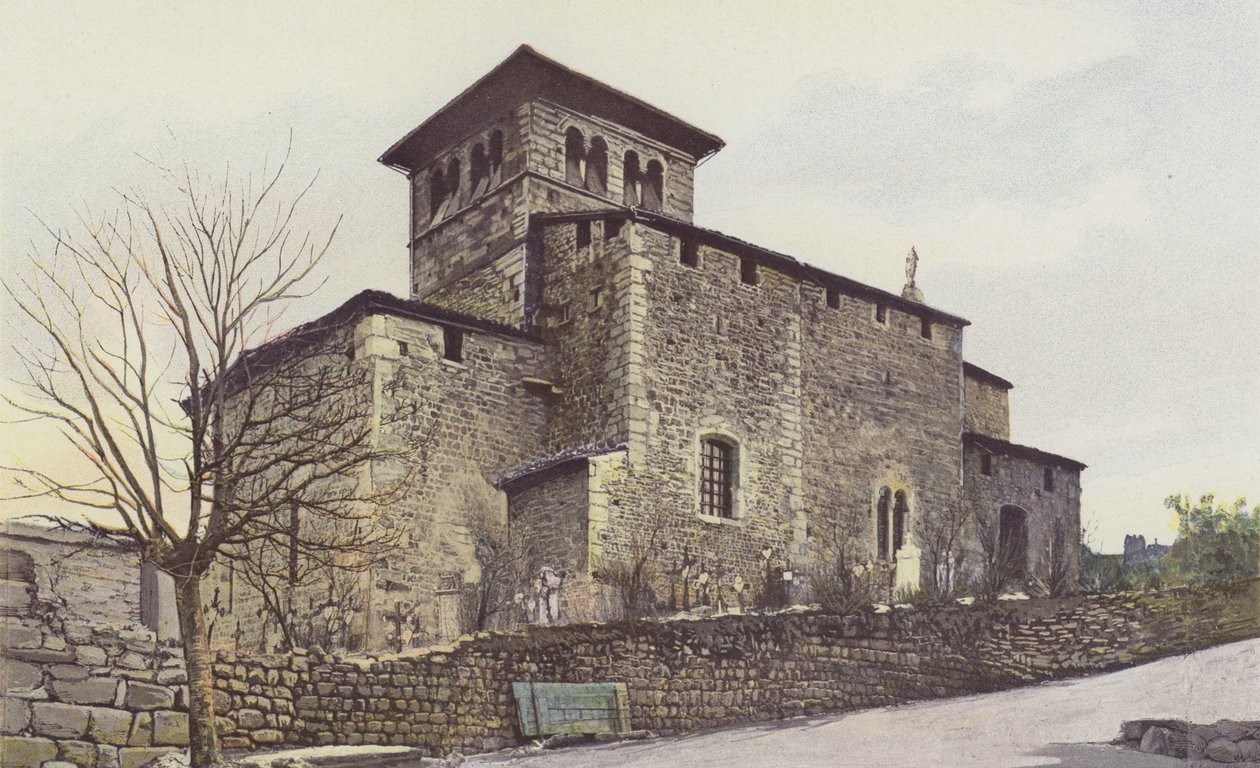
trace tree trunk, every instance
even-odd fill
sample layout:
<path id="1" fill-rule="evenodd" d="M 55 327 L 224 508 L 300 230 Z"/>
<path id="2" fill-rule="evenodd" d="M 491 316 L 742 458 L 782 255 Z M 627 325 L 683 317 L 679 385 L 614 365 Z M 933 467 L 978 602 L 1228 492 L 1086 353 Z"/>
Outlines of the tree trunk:
<path id="1" fill-rule="evenodd" d="M 175 576 L 176 605 L 182 640 L 189 687 L 189 755 L 191 768 L 204 768 L 219 761 L 219 751 L 214 726 L 212 666 L 208 635 L 201 599 L 200 575 Z"/>

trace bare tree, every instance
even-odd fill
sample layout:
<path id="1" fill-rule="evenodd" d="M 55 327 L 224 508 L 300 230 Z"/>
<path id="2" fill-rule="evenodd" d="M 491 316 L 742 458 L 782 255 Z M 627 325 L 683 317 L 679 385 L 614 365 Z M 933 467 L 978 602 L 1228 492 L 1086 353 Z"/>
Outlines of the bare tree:
<path id="1" fill-rule="evenodd" d="M 372 523 L 380 504 L 390 501 L 410 479 L 382 487 L 373 483 L 370 466 L 380 459 L 414 462 L 419 453 L 394 422 L 415 423 L 416 413 L 377 413 L 373 389 L 388 386 L 369 362 L 349 360 L 344 322 L 312 322 L 262 346 L 286 303 L 309 294 L 312 274 L 338 226 L 319 238 L 300 230 L 299 209 L 311 184 L 287 194 L 281 186 L 288 152 L 276 168 L 215 182 L 189 167 L 155 168 L 165 189 L 159 199 L 139 189 L 120 190 L 118 209 L 100 218 L 80 217 L 73 234 L 48 227 L 52 252 L 32 251 L 29 275 L 5 284 L 8 294 L 34 328 L 21 353 L 25 394 L 8 402 L 28 417 L 52 422 L 88 468 L 81 474 L 58 468 L 12 467 L 24 497 L 46 496 L 114 515 L 118 521 L 87 522 L 85 528 L 120 530 L 139 544 L 143 557 L 172 576 L 189 681 L 190 759 L 195 768 L 218 761 L 211 693 L 210 651 L 200 585 L 217 558 L 241 559 L 271 549 L 334 565 L 376 556 L 394 544 L 393 534 Z M 295 508 L 304 519 L 292 525 Z"/>
<path id="2" fill-rule="evenodd" d="M 296 507 L 289 512 L 290 530 L 286 536 L 274 535 L 251 538 L 232 548 L 224 555 L 234 561 L 234 574 L 260 597 L 266 620 L 278 627 L 284 649 L 305 648 L 317 644 L 328 647 L 346 647 L 349 611 L 363 610 L 359 581 L 363 573 L 382 562 L 397 546 L 397 534 L 354 529 L 367 521 L 356 516 L 333 520 L 322 514 L 313 522 Z M 317 534 L 302 529 L 304 519 L 322 530 Z"/>
<path id="3" fill-rule="evenodd" d="M 829 612 L 842 615 L 869 609 L 877 595 L 880 580 L 877 572 L 868 561 L 869 554 L 862 542 L 859 517 L 840 514 L 825 530 L 818 543 L 818 554 L 810 578 L 811 598 Z"/>
<path id="4" fill-rule="evenodd" d="M 957 500 L 929 511 L 920 520 L 917 538 L 922 545 L 923 557 L 928 573 L 923 585 L 932 597 L 943 599 L 951 598 L 958 588 L 965 564 L 966 547 L 965 540 L 969 519 L 965 505 Z"/>
<path id="5" fill-rule="evenodd" d="M 509 535 L 508 527 L 487 510 L 474 512 L 465 524 L 473 547 L 473 553 L 480 570 L 479 580 L 464 586 L 461 623 L 464 629 L 480 631 L 493 628 L 511 613 L 516 603 L 516 595 L 527 589 L 532 575 L 537 569 L 523 542 Z"/>
<path id="6" fill-rule="evenodd" d="M 658 516 L 650 529 L 643 531 L 636 528 L 630 535 L 625 551 L 603 554 L 595 565 L 593 575 L 597 581 L 609 586 L 623 618 L 655 614 L 657 606 L 656 596 L 653 587 L 659 580 L 659 565 L 660 547 L 658 543 L 664 529 L 664 519 Z"/>

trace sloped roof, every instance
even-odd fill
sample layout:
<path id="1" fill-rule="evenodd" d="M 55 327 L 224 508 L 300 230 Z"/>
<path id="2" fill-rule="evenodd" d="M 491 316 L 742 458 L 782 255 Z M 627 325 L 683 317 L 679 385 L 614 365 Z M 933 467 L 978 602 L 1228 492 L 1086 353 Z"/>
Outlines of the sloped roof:
<path id="1" fill-rule="evenodd" d="M 963 371 L 965 376 L 981 381 L 1006 390 L 1010 390 L 1014 388 L 1013 384 L 1007 380 L 980 367 L 969 362 L 963 362 Z"/>
<path id="2" fill-rule="evenodd" d="M 590 458 L 605 455 L 627 449 L 626 441 L 608 440 L 602 440 L 593 442 L 565 447 L 547 454 L 532 458 L 505 471 L 495 478 L 494 486 L 510 493 L 536 484 L 558 472 L 561 472 Z"/>
<path id="3" fill-rule="evenodd" d="M 963 436 L 963 443 L 977 445 L 996 454 L 1017 457 L 1044 464 L 1051 464 L 1078 471 L 1086 469 L 1087 465 L 1076 460 L 1030 447 L 1013 443 L 976 432 L 966 432 Z"/>
<path id="4" fill-rule="evenodd" d="M 519 105 L 537 99 L 546 99 L 579 112 L 620 124 L 700 159 L 721 149 L 725 145 L 721 139 L 647 103 L 546 57 L 528 45 L 522 45 L 503 61 L 386 150 L 378 160 L 385 165 L 413 171 L 426 164 L 446 147 Z"/>
<path id="5" fill-rule="evenodd" d="M 279 336 L 256 347 L 244 351 L 230 367 L 226 375 L 228 392 L 234 391 L 252 376 L 256 376 L 272 368 L 294 352 L 320 342 L 328 333 L 361 316 L 372 314 L 385 314 L 509 338 L 537 341 L 537 337 L 516 327 L 416 300 L 403 299 L 382 291 L 369 289 L 360 292 L 329 313 L 297 326 Z M 189 406 L 189 397 L 180 403 L 187 413 Z"/>
<path id="6" fill-rule="evenodd" d="M 415 300 L 403 299 L 382 291 L 369 289 L 360 292 L 329 313 L 292 329 L 277 338 L 245 352 L 236 365 L 265 366 L 285 356 L 298 347 L 304 346 L 322 337 L 323 333 L 360 316 L 372 314 L 386 314 L 513 338 L 534 339 L 534 337 L 518 328 L 483 318 Z"/>

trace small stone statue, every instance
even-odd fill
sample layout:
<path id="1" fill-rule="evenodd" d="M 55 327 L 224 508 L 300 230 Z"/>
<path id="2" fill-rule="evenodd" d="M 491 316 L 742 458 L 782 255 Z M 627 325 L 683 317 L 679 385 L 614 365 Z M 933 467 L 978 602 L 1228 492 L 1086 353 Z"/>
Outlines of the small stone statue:
<path id="1" fill-rule="evenodd" d="M 566 574 L 564 570 L 558 571 L 548 566 L 544 566 L 540 571 L 538 578 L 535 582 L 536 596 L 536 621 L 546 624 L 550 624 L 560 619 L 560 594 Z"/>
<path id="2" fill-rule="evenodd" d="M 914 247 L 912 247 L 906 258 L 906 264 L 905 268 L 906 278 L 906 282 L 901 293 L 903 297 L 916 302 L 923 303 L 924 299 L 922 291 L 916 286 L 916 275 L 919 258 Z"/>

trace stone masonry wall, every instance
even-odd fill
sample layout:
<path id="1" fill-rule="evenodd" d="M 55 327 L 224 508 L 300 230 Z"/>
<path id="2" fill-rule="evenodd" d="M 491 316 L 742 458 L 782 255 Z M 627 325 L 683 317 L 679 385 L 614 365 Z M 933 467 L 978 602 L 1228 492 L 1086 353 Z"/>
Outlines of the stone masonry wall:
<path id="1" fill-rule="evenodd" d="M 651 622 L 535 627 L 514 634 L 478 634 L 451 646 L 376 658 L 283 657 L 251 658 L 225 653 L 216 668 L 217 700 L 231 703 L 223 725 L 233 747 L 276 742 L 277 735 L 287 744 L 402 744 L 420 747 L 433 755 L 487 751 L 520 741 L 511 681 L 627 683 L 632 727 L 668 733 L 992 690 L 1119 667 L 1260 635 L 1260 580 L 1232 584 L 1110 596 L 1008 602 L 839 617 L 816 614 L 733 616 L 696 621 Z"/>
<path id="2" fill-rule="evenodd" d="M 611 232 L 605 221 L 549 221 L 543 229 L 543 336 L 561 393 L 549 406 L 550 448 L 614 439 L 628 442 L 629 467 L 602 486 L 611 500 L 606 520 L 592 521 L 592 546 L 616 558 L 655 534 L 662 540 L 658 571 L 675 571 L 687 557 L 694 572 L 707 572 L 722 589 L 740 577 L 745 584 L 761 585 L 767 565 L 761 553 L 770 547 L 772 565 L 806 575 L 834 528 L 843 526 L 869 555 L 874 552 L 873 507 L 879 487 L 905 491 L 909 499 L 908 542 L 913 544 L 920 521 L 958 505 L 961 418 L 961 330 L 933 320 L 925 327 L 921 317 L 888 305 L 881 323 L 874 300 L 847 295 L 833 308 L 823 288 L 758 263 L 755 285 L 740 280 L 741 256 L 697 241 L 698 264 L 680 263 L 681 238 L 631 221 Z M 701 517 L 697 487 L 700 439 L 715 435 L 737 446 L 737 513 L 729 520 Z M 590 227 L 590 244 L 578 249 L 576 232 Z M 655 584 L 660 599 L 669 586 Z"/>
<path id="3" fill-rule="evenodd" d="M 73 591 L 75 613 L 85 622 L 108 624 L 139 624 L 141 608 L 139 558 L 134 550 L 104 542 L 96 545 L 87 537 L 10 521 L 6 523 L 0 541 L 0 556 L 5 562 L 6 573 L 3 582 L 4 613 L 22 616 L 33 604 L 39 591 L 54 604 L 64 603 L 66 599 L 59 587 L 62 582 L 76 585 Z"/>
<path id="4" fill-rule="evenodd" d="M 506 254 L 423 297 L 426 302 L 519 328 L 522 324 L 525 289 L 525 247 L 523 243 L 513 246 Z"/>
<path id="5" fill-rule="evenodd" d="M 576 240 L 577 223 L 562 223 L 548 226 L 544 234 L 541 334 L 547 346 L 550 366 L 560 393 L 548 401 L 548 450 L 555 450 L 592 442 L 625 440 L 627 425 L 626 378 L 630 364 L 628 344 L 632 323 L 627 289 L 631 270 L 628 239 L 629 225 L 619 230 L 600 221 L 586 222 L 591 232 L 591 242 L 579 250 Z"/>
<path id="6" fill-rule="evenodd" d="M 367 632 L 368 649 L 388 648 L 393 643 L 385 637 L 396 628 L 390 614 L 400 608 L 412 626 L 414 645 L 445 641 L 460 635 L 454 596 L 443 599 L 437 592 L 450 593 L 450 581 L 470 583 L 480 579 L 466 527 L 470 515 L 483 515 L 506 524 L 506 496 L 491 485 L 498 473 L 544 452 L 546 391 L 528 386 L 526 379 L 547 376 L 541 345 L 528 339 L 471 332 L 463 334 L 463 361 L 444 360 L 442 326 L 389 316 L 374 317 L 362 330 L 374 339 L 375 361 L 382 381 L 392 380 L 395 370 L 402 368 L 401 387 L 380 393 L 382 408 L 394 408 L 406 402 L 419 404 L 423 422 L 410 427 L 431 434 L 422 459 L 422 471 L 406 494 L 388 510 L 389 520 L 404 531 L 404 540 L 385 566 L 374 571 L 364 599 L 370 610 Z M 374 479 L 385 486 L 396 481 L 402 468 L 382 464 L 373 468 Z M 407 344 L 408 354 L 402 356 L 399 342 Z"/>
<path id="7" fill-rule="evenodd" d="M 571 466 L 537 479 L 537 483 L 510 494 L 509 509 L 512 536 L 524 546 L 530 561 L 538 567 L 549 566 L 556 570 L 576 571 L 587 567 L 588 466 L 584 459 Z"/>
<path id="8" fill-rule="evenodd" d="M 509 492 L 510 531 L 514 540 L 522 544 L 527 555 L 530 572 L 536 574 L 540 568 L 549 567 L 564 575 L 556 619 L 561 621 L 586 620 L 605 617 L 607 612 L 599 601 L 605 596 L 601 587 L 592 581 L 590 574 L 599 571 L 602 565 L 597 556 L 592 562 L 590 532 L 592 513 L 598 518 L 599 509 L 592 510 L 591 481 L 597 474 L 601 457 L 591 460 L 581 459 L 530 478 L 530 483 Z M 525 594 L 532 594 L 531 584 L 517 586 Z"/>
<path id="9" fill-rule="evenodd" d="M 905 541 L 915 544 L 927 518 L 944 513 L 957 503 L 961 421 L 960 370 L 962 330 L 936 322 L 929 324 L 931 338 L 924 338 L 921 317 L 885 305 L 885 322 L 878 321 L 876 301 L 843 295 L 837 307 L 830 306 L 823 288 L 806 284 L 801 291 L 802 339 L 802 391 L 805 505 L 811 520 L 811 555 L 815 558 L 835 556 L 827 550 L 847 537 L 857 541 L 855 555 L 864 558 L 876 555 L 875 507 L 880 487 L 907 493 L 909 511 Z"/>
<path id="10" fill-rule="evenodd" d="M 283 547 L 259 547 L 250 561 L 216 558 L 201 586 L 211 645 L 264 651 L 284 642 L 283 632 L 258 587 L 266 572 L 273 598 L 283 591 L 283 603 L 290 616 L 288 627 L 307 627 L 320 623 L 319 613 L 334 590 L 329 581 L 350 578 L 342 574 L 331 576 L 326 569 L 316 568 L 313 560 L 303 560 L 298 583 L 288 583 L 288 554 Z M 331 330 L 305 351 L 295 352 L 283 363 L 285 378 L 313 381 L 322 396 L 310 403 L 312 410 L 327 408 L 329 413 L 354 414 L 355 421 L 345 423 L 346 431 L 370 429 L 376 385 L 372 380 L 371 337 L 357 331 L 353 320 Z M 309 426 L 309 422 L 294 422 L 293 407 L 277 403 L 276 398 L 287 396 L 284 386 L 274 387 L 261 378 L 257 385 L 239 393 L 240 400 L 232 403 L 230 434 L 239 434 L 243 418 L 264 426 L 252 431 L 248 439 L 256 443 L 262 440 L 264 430 L 270 440 L 292 440 Z M 358 478 L 335 472 L 307 490 L 310 497 L 348 499 Z M 329 524 L 329 513 L 298 511 L 298 526 L 304 531 Z M 287 513 L 281 512 L 283 519 L 271 521 L 285 527 L 292 522 Z M 263 458 L 255 448 L 251 461 L 261 462 Z M 284 450 L 305 450 L 297 444 Z M 353 634 L 362 637 L 361 625 Z M 288 470 L 274 469 L 277 474 Z"/>
<path id="11" fill-rule="evenodd" d="M 640 464 L 632 460 L 618 517 L 631 520 L 643 530 L 656 518 L 668 521 L 660 543 L 665 551 L 664 568 L 675 567 L 686 549 L 699 572 L 707 572 L 720 588 L 730 588 L 736 577 L 759 588 L 763 580 L 762 550 L 772 547 L 774 563 L 790 568 L 801 563 L 805 533 L 802 499 L 800 282 L 775 270 L 759 265 L 755 286 L 741 282 L 739 256 L 702 245 L 697 267 L 680 263 L 680 238 L 645 226 L 636 226 L 643 284 L 642 365 L 647 409 Z M 735 445 L 735 498 L 733 519 L 701 515 L 698 483 L 701 440 L 710 436 Z M 626 545 L 625 534 L 618 535 L 611 520 L 609 548 Z"/>
<path id="12" fill-rule="evenodd" d="M 736 602 L 731 589 L 736 577 L 758 589 L 764 577 L 763 549 L 773 548 L 778 565 L 798 555 L 797 544 L 805 539 L 800 500 L 799 337 L 796 281 L 765 268 L 758 285 L 742 285 L 736 256 L 706 249 L 699 270 L 679 263 L 677 239 L 649 226 L 627 222 L 609 245 L 616 260 L 607 267 L 615 305 L 604 317 L 592 317 L 591 329 L 603 332 L 607 341 L 592 340 L 608 362 L 593 359 L 584 367 L 623 416 L 628 462 L 607 468 L 599 478 L 602 505 L 591 513 L 591 548 L 607 561 L 628 560 L 645 548 L 656 551 L 653 587 L 658 601 L 666 604 L 683 562 L 689 558 L 692 577 L 707 572 L 713 591 L 725 588 L 727 601 Z M 731 520 L 701 515 L 698 488 L 701 438 L 716 436 L 737 446 L 736 514 Z M 556 263 L 574 250 L 567 240 L 574 224 L 547 225 L 547 259 Z M 558 336 L 560 345 L 593 346 L 582 342 L 587 326 L 576 325 Z M 598 266 L 579 261 L 564 281 L 578 287 Z M 580 426 L 581 409 L 575 409 L 569 420 Z"/>
<path id="13" fill-rule="evenodd" d="M 964 378 L 965 394 L 964 425 L 965 429 L 1005 440 L 1010 440 L 1009 421 L 1009 398 L 1007 390 L 988 381 L 984 381 L 967 374 Z"/>
<path id="14" fill-rule="evenodd" d="M 965 447 L 964 468 L 964 492 L 966 508 L 998 521 L 1002 505 L 1013 505 L 1025 510 L 1028 535 L 1026 573 L 1036 577 L 1046 577 L 1049 566 L 1047 558 L 1056 524 L 1065 532 L 1068 545 L 1064 551 L 1068 560 L 1070 573 L 1078 574 L 1079 549 L 1073 543 L 1080 528 L 1080 473 L 1076 470 L 1009 455 L 992 455 L 990 476 L 980 474 L 982 447 L 970 443 Z M 1043 472 L 1048 465 L 1054 478 L 1054 490 L 1045 489 Z M 978 566 L 980 554 L 977 539 L 972 544 L 968 559 Z"/>
<path id="15" fill-rule="evenodd" d="M 573 126 L 583 134 L 585 148 L 589 148 L 593 137 L 602 137 L 608 145 L 608 178 L 604 204 L 587 205 L 586 209 L 623 205 L 623 169 L 626 150 L 634 150 L 639 156 L 641 174 L 645 172 L 648 162 L 655 159 L 665 167 L 662 212 L 685 221 L 692 220 L 695 158 L 621 126 L 570 110 L 550 102 L 540 100 L 531 103 L 528 126 L 529 171 L 566 187 L 565 132 Z"/>
<path id="16" fill-rule="evenodd" d="M 523 106 L 440 153 L 430 165 L 410 178 L 413 222 L 411 231 L 412 297 L 422 299 L 473 269 L 500 258 L 523 242 L 527 221 L 523 203 L 525 195 L 526 146 L 523 135 L 528 110 Z M 504 134 L 503 163 L 491 186 L 481 193 L 470 188 L 471 154 L 476 143 L 487 147 L 492 130 L 499 130 Z M 430 176 L 439 169 L 446 176 L 451 158 L 458 159 L 460 171 L 460 190 L 458 198 L 448 209 L 445 218 L 436 221 L 430 211 Z"/>
<path id="17" fill-rule="evenodd" d="M 11 526 L 3 540 L 8 575 L 22 577 L 7 591 L 0 617 L 0 719 L 0 766 L 30 768 L 55 761 L 85 768 L 135 768 L 187 742 L 187 687 L 181 652 L 171 641 L 159 642 L 155 631 L 142 625 L 139 556 L 134 549 L 54 531 L 35 534 L 23 525 L 23 535 L 15 536 Z M 30 571 L 12 567 L 16 559 L 34 563 Z"/>

